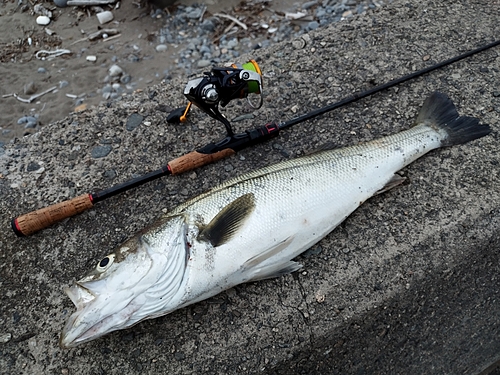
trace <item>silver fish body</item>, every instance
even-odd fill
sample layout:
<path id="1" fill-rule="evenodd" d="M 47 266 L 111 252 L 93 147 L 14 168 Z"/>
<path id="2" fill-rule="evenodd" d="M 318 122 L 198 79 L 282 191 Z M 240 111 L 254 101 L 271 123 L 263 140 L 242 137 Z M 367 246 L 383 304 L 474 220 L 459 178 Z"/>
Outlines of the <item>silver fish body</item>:
<path id="1" fill-rule="evenodd" d="M 432 149 L 464 142 L 486 135 L 490 130 L 488 126 L 480 126 L 477 119 L 459 116 L 452 102 L 443 94 L 435 93 L 426 100 L 414 127 L 402 132 L 366 143 L 346 148 L 324 151 L 264 168 L 233 179 L 180 205 L 151 228 L 128 241 L 101 261 L 94 270 L 66 291 L 78 310 L 70 317 L 61 337 L 61 345 L 67 347 L 89 341 L 112 331 L 129 327 L 137 322 L 167 314 L 177 309 L 207 298 L 241 283 L 274 277 L 297 270 L 302 267 L 292 259 L 322 239 L 368 198 L 401 182 L 396 172 Z"/>

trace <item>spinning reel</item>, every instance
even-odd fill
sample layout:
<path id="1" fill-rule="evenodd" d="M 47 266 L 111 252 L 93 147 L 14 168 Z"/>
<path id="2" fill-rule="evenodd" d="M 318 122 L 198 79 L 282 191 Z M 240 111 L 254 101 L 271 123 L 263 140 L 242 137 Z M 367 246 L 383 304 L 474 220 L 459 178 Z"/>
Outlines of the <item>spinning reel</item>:
<path id="1" fill-rule="evenodd" d="M 184 108 L 179 108 L 171 112 L 167 118 L 168 123 L 174 123 L 185 122 L 187 114 L 192 103 L 213 118 L 222 122 L 226 128 L 228 135 L 233 137 L 234 133 L 228 120 L 219 110 L 219 105 L 224 108 L 232 99 L 241 99 L 246 97 L 250 105 L 255 109 L 261 108 L 263 102 L 262 93 L 262 76 L 261 71 L 258 65 L 254 60 L 250 61 L 241 65 L 232 64 L 230 67 L 217 67 L 212 69 L 211 72 L 204 72 L 205 76 L 191 80 L 187 84 L 184 90 L 184 94 L 189 101 L 188 105 Z M 248 95 L 249 93 L 259 94 L 260 98 L 257 104 L 252 103 Z"/>

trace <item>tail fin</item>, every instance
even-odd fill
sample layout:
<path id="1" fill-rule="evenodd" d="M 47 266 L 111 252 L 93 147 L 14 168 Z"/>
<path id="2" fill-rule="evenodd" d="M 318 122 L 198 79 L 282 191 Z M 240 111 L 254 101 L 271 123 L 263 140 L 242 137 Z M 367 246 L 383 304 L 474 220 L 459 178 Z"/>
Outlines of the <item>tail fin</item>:
<path id="1" fill-rule="evenodd" d="M 489 125 L 479 125 L 479 119 L 471 117 L 460 117 L 454 104 L 444 93 L 435 92 L 427 98 L 422 107 L 416 120 L 416 124 L 424 123 L 434 128 L 445 130 L 447 137 L 442 142 L 442 146 L 449 146 L 457 144 L 462 144 L 475 139 L 485 136 L 491 132 Z"/>

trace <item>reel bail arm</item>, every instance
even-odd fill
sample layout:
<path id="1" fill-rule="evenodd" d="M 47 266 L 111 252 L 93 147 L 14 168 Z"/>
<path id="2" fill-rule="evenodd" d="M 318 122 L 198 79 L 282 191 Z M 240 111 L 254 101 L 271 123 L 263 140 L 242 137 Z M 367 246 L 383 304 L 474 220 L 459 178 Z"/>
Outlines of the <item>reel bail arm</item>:
<path id="1" fill-rule="evenodd" d="M 206 113 L 211 117 L 223 123 L 229 137 L 234 135 L 232 128 L 230 123 L 224 115 L 220 113 L 219 106 L 224 107 L 232 100 L 237 99 L 247 98 L 249 103 L 252 108 L 257 109 L 261 107 L 263 102 L 262 93 L 262 74 L 258 65 L 253 59 L 248 62 L 239 66 L 234 64 L 230 67 L 215 67 L 209 72 L 205 72 L 203 77 L 196 78 L 188 82 L 183 93 L 190 102 L 186 108 L 179 108 L 170 113 L 167 119 L 168 123 L 184 122 L 191 103 L 195 105 Z M 248 97 L 249 93 L 260 94 L 260 99 L 257 105 L 253 104 Z"/>

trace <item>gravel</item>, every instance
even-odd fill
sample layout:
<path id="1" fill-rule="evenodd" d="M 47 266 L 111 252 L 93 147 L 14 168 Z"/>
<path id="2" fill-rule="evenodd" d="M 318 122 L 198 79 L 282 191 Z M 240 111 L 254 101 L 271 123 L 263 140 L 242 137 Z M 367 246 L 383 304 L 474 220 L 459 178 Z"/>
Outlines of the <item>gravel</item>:
<path id="1" fill-rule="evenodd" d="M 173 13 L 167 14 L 160 9 L 151 10 L 150 18 L 161 17 L 165 19 L 165 27 L 161 29 L 156 39 L 156 52 L 161 53 L 171 50 L 176 50 L 175 69 L 176 75 L 184 77 L 199 73 L 198 70 L 235 61 L 242 54 L 299 36 L 356 14 L 362 13 L 369 9 L 379 8 L 393 0 L 377 1 L 345 1 L 325 0 L 305 2 L 288 11 L 289 15 L 277 12 L 272 13 L 261 12 L 259 18 L 254 16 L 255 9 L 238 8 L 230 14 L 242 22 L 247 28 L 246 32 L 239 26 L 228 27 L 230 21 L 220 16 L 205 14 L 206 8 L 204 4 L 195 4 L 190 6 L 178 5 Z M 118 65 L 112 64 L 109 69 L 108 82 L 119 77 L 122 83 L 129 83 L 128 87 L 119 92 L 112 92 L 106 84 L 100 92 L 105 100 L 120 100 L 123 94 L 131 94 L 142 78 L 126 75 Z M 168 80 L 172 78 L 171 69 L 157 72 Z M 133 53 L 127 58 L 131 61 L 141 61 Z M 257 7 L 260 2 L 250 3 Z"/>

